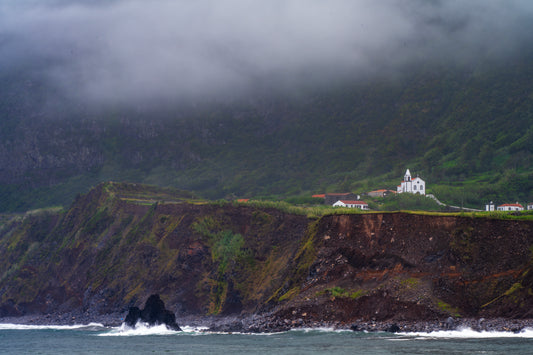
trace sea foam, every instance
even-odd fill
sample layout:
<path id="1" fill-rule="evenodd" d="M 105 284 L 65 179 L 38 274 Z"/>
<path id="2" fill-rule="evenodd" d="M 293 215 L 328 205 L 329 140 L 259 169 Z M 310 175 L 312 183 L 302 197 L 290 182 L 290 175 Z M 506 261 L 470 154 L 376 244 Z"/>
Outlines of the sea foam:
<path id="1" fill-rule="evenodd" d="M 107 329 L 103 324 L 97 323 L 91 323 L 83 325 L 82 324 L 78 325 L 34 325 L 20 324 L 4 323 L 0 323 L 0 330 L 66 330 L 85 329 L 89 329 L 93 328 L 96 330 Z"/>
<path id="2" fill-rule="evenodd" d="M 518 332 L 496 331 L 479 331 L 469 328 L 459 328 L 458 330 L 453 330 L 426 332 L 418 332 L 396 333 L 397 335 L 410 337 L 423 338 L 458 338 L 473 339 L 496 338 L 533 338 L 533 328 L 526 328 Z"/>
<path id="3" fill-rule="evenodd" d="M 177 333 L 176 331 L 170 330 L 164 324 L 160 325 L 153 326 L 149 326 L 143 323 L 137 323 L 135 328 L 130 327 L 123 323 L 120 327 L 114 328 L 109 331 L 104 333 L 98 334 L 98 336 L 135 336 L 158 335 L 173 335 Z"/>
<path id="4" fill-rule="evenodd" d="M 189 334 L 189 335 L 200 334 L 209 328 L 205 327 L 181 326 L 182 331 L 176 331 L 168 329 L 164 324 L 160 325 L 150 326 L 144 323 L 140 322 L 136 324 L 135 328 L 130 327 L 123 323 L 120 327 L 113 328 L 109 332 L 98 334 L 98 336 L 135 336 L 158 335 L 166 335 Z"/>

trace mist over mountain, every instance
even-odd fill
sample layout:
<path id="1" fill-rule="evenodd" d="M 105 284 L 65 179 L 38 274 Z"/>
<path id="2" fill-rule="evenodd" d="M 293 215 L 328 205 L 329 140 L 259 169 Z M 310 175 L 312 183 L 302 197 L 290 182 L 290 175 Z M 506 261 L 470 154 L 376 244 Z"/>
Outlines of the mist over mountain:
<path id="1" fill-rule="evenodd" d="M 191 189 L 207 197 L 242 196 L 290 196 L 330 190 L 362 190 L 374 187 L 392 187 L 408 165 L 431 181 L 435 192 L 454 203 L 460 197 L 474 206 L 487 199 L 533 200 L 533 148 L 532 36 L 533 4 L 528 1 L 320 1 L 316 0 L 262 1 L 104 1 L 60 0 L 56 1 L 3 1 L 0 6 L 0 175 L 1 211 L 18 210 L 54 204 L 67 204 L 77 194 L 104 180 L 125 180 Z"/>
<path id="2" fill-rule="evenodd" d="M 316 0 L 260 1 L 233 0 L 211 1 L 94 1 L 73 0 L 48 2 L 26 1 L 4 1 L 0 7 L 0 70 L 3 76 L 19 72 L 25 81 L 42 80 L 54 91 L 46 94 L 93 105 L 156 105 L 211 99 L 236 99 L 256 88 L 293 90 L 306 86 L 367 79 L 377 75 L 389 76 L 405 70 L 406 66 L 427 63 L 468 66 L 480 61 L 507 60 L 516 56 L 531 39 L 530 23 L 533 16 L 533 5 L 527 1 L 399 1 L 337 0 L 326 2 Z"/>

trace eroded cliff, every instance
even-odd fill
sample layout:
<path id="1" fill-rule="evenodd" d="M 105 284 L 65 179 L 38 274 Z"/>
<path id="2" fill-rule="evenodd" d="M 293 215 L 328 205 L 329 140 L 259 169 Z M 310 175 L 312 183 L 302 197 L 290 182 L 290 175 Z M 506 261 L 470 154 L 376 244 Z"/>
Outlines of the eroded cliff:
<path id="1" fill-rule="evenodd" d="M 532 251 L 533 241 L 533 221 L 525 221 L 399 213 L 328 215 L 315 219 L 270 208 L 226 203 L 216 204 L 190 200 L 191 196 L 173 191 L 150 190 L 143 186 L 107 183 L 78 198 L 67 212 L 31 214 L 4 224 L 0 231 L 0 316 L 72 312 L 91 316 L 124 311 L 128 306 L 142 304 L 152 292 L 160 294 L 166 304 L 178 317 L 186 315 L 267 313 L 276 319 L 323 320 L 349 324 L 356 320 L 424 320 L 449 316 L 532 317 L 533 295 Z"/>

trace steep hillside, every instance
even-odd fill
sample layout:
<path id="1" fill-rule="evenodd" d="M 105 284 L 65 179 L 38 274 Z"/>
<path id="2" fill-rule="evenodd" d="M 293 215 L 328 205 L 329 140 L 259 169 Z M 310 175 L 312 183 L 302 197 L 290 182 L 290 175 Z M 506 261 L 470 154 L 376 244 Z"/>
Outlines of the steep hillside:
<path id="1" fill-rule="evenodd" d="M 291 94 L 259 91 L 242 100 L 190 104 L 150 109 L 141 106 L 124 109 L 72 106 L 67 102 L 50 105 L 44 98 L 50 89 L 43 83 L 32 81 L 32 85 L 24 85 L 18 73 L 13 73 L 1 83 L 7 95 L 0 96 L 0 211 L 24 211 L 32 208 L 56 205 L 68 205 L 78 193 L 85 192 L 99 182 L 108 180 L 140 182 L 187 189 L 208 198 L 264 196 L 286 197 L 328 191 L 347 191 L 362 192 L 375 188 L 394 188 L 407 166 L 427 180 L 429 188 L 447 203 L 478 208 L 488 200 L 503 202 L 533 200 L 533 96 L 530 85 L 533 75 L 532 55 L 525 49 L 522 57 L 510 59 L 505 65 L 488 62 L 465 67 L 430 65 L 405 68 L 404 74 L 354 83 L 349 80 L 322 88 L 303 88 Z"/>
<path id="2" fill-rule="evenodd" d="M 179 196 L 154 203 L 153 198 L 142 198 L 129 192 L 132 186 L 107 183 L 78 198 L 70 210 L 62 214 L 28 216 L 4 227 L 2 231 L 2 254 L 8 256 L 2 260 L 2 307 L 4 315 L 37 312 L 53 312 L 70 309 L 82 309 L 89 312 L 115 312 L 151 293 L 157 292 L 174 306 L 179 313 L 214 314 L 255 310 L 277 292 L 288 278 L 303 277 L 303 271 L 298 275 L 290 271 L 300 262 L 295 253 L 306 255 L 301 244 L 306 234 L 307 217 L 286 215 L 276 210 L 259 210 L 255 208 L 194 204 L 179 200 Z"/>
<path id="3" fill-rule="evenodd" d="M 0 316 L 68 313 L 77 317 L 95 318 L 103 314 L 124 312 L 127 306 L 141 304 L 151 293 L 159 293 L 167 306 L 179 315 L 233 315 L 269 312 L 272 321 L 297 320 L 300 325 L 322 320 L 348 324 L 358 319 L 374 320 L 434 320 L 449 316 L 467 316 L 531 318 L 533 222 L 529 220 L 519 220 L 391 213 L 328 215 L 315 219 L 274 209 L 226 203 L 207 204 L 175 191 L 146 190 L 144 186 L 106 183 L 77 198 L 68 211 L 30 214 L 2 225 L 0 237 Z"/>

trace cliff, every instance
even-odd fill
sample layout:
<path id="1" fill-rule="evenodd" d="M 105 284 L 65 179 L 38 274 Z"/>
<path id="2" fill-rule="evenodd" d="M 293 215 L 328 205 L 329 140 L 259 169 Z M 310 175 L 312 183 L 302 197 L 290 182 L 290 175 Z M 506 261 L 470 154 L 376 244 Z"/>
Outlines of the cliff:
<path id="1" fill-rule="evenodd" d="M 34 314 L 53 314 L 70 313 L 89 316 L 124 312 L 127 307 L 141 304 L 153 293 L 160 294 L 166 305 L 179 316 L 266 314 L 278 319 L 321 320 L 347 324 L 356 320 L 430 320 L 449 316 L 530 318 L 533 304 L 533 221 L 401 213 L 386 213 L 331 215 L 315 218 L 247 204 L 206 203 L 180 191 L 155 189 L 140 185 L 104 183 L 77 199 L 67 211 L 34 213 L 2 223 L 0 233 L 0 317 Z"/>

